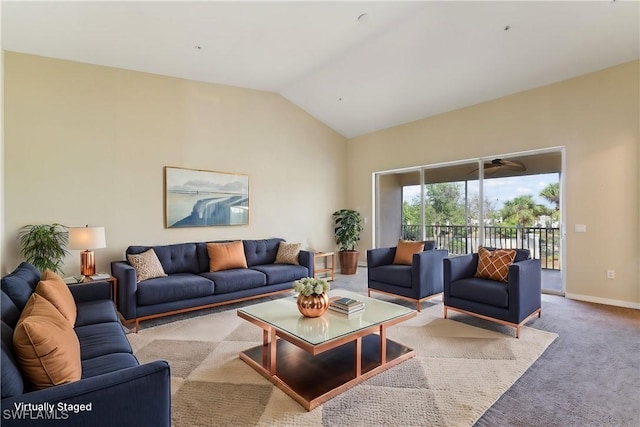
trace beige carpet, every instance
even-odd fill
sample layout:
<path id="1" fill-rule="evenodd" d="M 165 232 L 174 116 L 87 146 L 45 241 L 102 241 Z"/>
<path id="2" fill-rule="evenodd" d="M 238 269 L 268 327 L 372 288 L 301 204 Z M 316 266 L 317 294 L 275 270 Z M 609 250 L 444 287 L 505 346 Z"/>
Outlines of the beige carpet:
<path id="1" fill-rule="evenodd" d="M 556 334 L 524 327 L 519 340 L 510 335 L 486 330 L 442 318 L 442 305 L 437 305 L 422 311 L 416 319 L 389 328 L 388 337 L 416 349 L 416 357 L 358 385 L 309 413 L 238 358 L 239 352 L 261 343 L 261 330 L 238 317 L 233 309 L 156 326 L 128 336 L 137 357 L 142 363 L 162 358 L 170 363 L 172 376 L 172 420 L 175 427 L 221 426 L 470 426 L 513 384 L 556 338 Z"/>

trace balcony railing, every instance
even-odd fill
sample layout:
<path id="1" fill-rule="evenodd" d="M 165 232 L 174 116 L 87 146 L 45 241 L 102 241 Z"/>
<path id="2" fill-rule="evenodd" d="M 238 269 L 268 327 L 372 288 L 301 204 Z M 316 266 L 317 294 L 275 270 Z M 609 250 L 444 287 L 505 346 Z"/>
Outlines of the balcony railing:
<path id="1" fill-rule="evenodd" d="M 520 227 L 498 226 L 484 226 L 484 243 L 479 240 L 479 226 L 437 225 L 427 225 L 427 240 L 435 240 L 438 249 L 447 249 L 452 255 L 473 253 L 481 246 L 509 249 L 528 249 L 531 253 L 532 258 L 541 260 L 542 269 L 560 270 L 559 254 L 560 248 L 560 229 L 556 227 Z M 401 238 L 407 240 L 422 240 L 422 231 L 420 225 L 403 225 L 401 231 Z"/>

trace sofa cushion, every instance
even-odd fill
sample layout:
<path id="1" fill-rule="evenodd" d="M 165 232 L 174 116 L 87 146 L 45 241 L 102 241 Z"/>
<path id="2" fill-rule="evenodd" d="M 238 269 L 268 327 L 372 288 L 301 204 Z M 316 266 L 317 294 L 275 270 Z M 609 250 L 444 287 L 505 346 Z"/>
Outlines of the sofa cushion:
<path id="1" fill-rule="evenodd" d="M 204 277 L 197 275 L 185 273 L 178 273 L 166 277 L 147 280 L 138 284 L 138 288 L 136 293 L 137 303 L 140 305 L 150 305 L 212 295 L 215 289 L 214 283 L 210 280 Z"/>
<path id="2" fill-rule="evenodd" d="M 276 256 L 274 263 L 279 264 L 288 264 L 299 265 L 299 261 L 298 258 L 301 246 L 301 244 L 297 243 L 279 242 L 278 250 Z"/>
<path id="3" fill-rule="evenodd" d="M 280 243 L 284 239 L 274 238 L 269 239 L 259 240 L 247 240 L 243 241 L 244 249 L 247 262 L 249 267 L 257 265 L 274 264 Z"/>
<path id="4" fill-rule="evenodd" d="M 81 378 L 80 347 L 77 337 L 69 323 L 51 303 L 38 294 L 33 294 L 25 306 L 14 332 L 13 341 L 15 354 L 25 378 L 32 384 L 35 389 L 41 389 L 60 384 L 76 381 Z"/>
<path id="5" fill-rule="evenodd" d="M 468 278 L 455 281 L 450 284 L 450 295 L 454 297 L 477 302 L 497 307 L 508 308 L 508 288 L 502 282 L 478 278 Z"/>
<path id="6" fill-rule="evenodd" d="M 201 276 L 211 279 L 215 282 L 215 294 L 222 294 L 242 290 L 265 286 L 266 284 L 266 275 L 261 272 L 251 269 L 235 269 L 216 272 L 201 273 Z"/>
<path id="7" fill-rule="evenodd" d="M 270 264 L 266 265 L 253 266 L 251 269 L 259 271 L 266 275 L 266 285 L 270 285 L 282 283 L 291 282 L 309 276 L 309 272 L 307 268 L 299 265 L 279 264 Z"/>
<path id="8" fill-rule="evenodd" d="M 209 257 L 209 270 L 212 272 L 242 268 L 247 268 L 247 263 L 241 240 L 232 242 L 214 243 L 207 243 L 207 250 Z"/>
<path id="9" fill-rule="evenodd" d="M 23 309 L 29 298 L 34 291 L 41 277 L 40 273 L 35 267 L 30 264 L 23 262 L 10 274 L 2 278 L 0 286 L 3 291 L 8 295 L 19 310 Z"/>
<path id="10" fill-rule="evenodd" d="M 399 240 L 397 245 L 395 254 L 393 264 L 408 265 L 412 265 L 413 261 L 413 255 L 424 250 L 425 243 L 421 241 L 411 241 Z"/>
<path id="11" fill-rule="evenodd" d="M 1 327 L 1 349 L 0 368 L 1 392 L 2 398 L 18 395 L 24 393 L 24 384 L 18 363 L 15 358 L 13 350 L 13 329 L 2 320 L 0 327 Z"/>
<path id="12" fill-rule="evenodd" d="M 80 357 L 82 361 L 112 353 L 132 353 L 131 347 L 123 332 L 122 327 L 118 322 L 103 323 L 83 326 L 75 328 L 75 332 L 78 338 L 80 346 Z"/>
<path id="13" fill-rule="evenodd" d="M 399 286 L 410 288 L 412 287 L 412 266 L 408 265 L 399 265 L 393 264 L 389 265 L 384 265 L 368 269 L 368 279 L 383 283 L 392 283 Z"/>
<path id="14" fill-rule="evenodd" d="M 41 280 L 35 288 L 35 292 L 46 299 L 55 306 L 58 310 L 67 320 L 72 328 L 75 324 L 76 320 L 76 305 L 73 297 L 67 285 L 61 277 L 51 270 L 46 270 L 42 275 Z"/>
<path id="15" fill-rule="evenodd" d="M 498 249 L 491 251 L 483 247 L 480 247 L 478 252 L 479 258 L 476 272 L 474 277 L 499 281 L 503 282 L 507 282 L 509 268 L 513 262 L 516 254 L 516 250 L 504 249 Z"/>
<path id="16" fill-rule="evenodd" d="M 12 328 L 16 325 L 20 315 L 20 312 L 11 299 L 4 291 L 0 291 L 0 303 L 1 317 L 2 321 Z"/>
<path id="17" fill-rule="evenodd" d="M 132 367 L 138 366 L 139 363 L 133 354 L 127 353 L 113 353 L 84 360 L 82 362 L 82 378 L 84 379 Z"/>
<path id="18" fill-rule="evenodd" d="M 128 254 L 127 259 L 136 272 L 136 279 L 138 283 L 147 280 L 167 276 L 161 263 L 160 262 L 154 249 L 152 248 L 140 254 Z"/>
<path id="19" fill-rule="evenodd" d="M 101 300 L 94 300 L 83 302 L 77 304 L 77 314 L 75 326 L 77 327 L 82 326 L 100 323 L 113 322 L 117 322 L 119 321 L 112 301 L 103 299 Z"/>
<path id="20" fill-rule="evenodd" d="M 165 273 L 169 274 L 184 273 L 196 273 L 200 271 L 197 258 L 195 243 L 184 243 L 180 244 L 176 244 L 160 246 L 155 246 L 154 248 L 159 259 L 164 269 Z"/>

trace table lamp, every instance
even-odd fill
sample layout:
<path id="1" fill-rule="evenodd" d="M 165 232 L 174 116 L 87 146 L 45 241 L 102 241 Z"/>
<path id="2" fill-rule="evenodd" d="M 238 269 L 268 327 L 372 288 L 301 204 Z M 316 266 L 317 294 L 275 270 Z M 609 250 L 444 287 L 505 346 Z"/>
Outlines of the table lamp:
<path id="1" fill-rule="evenodd" d="M 97 249 L 106 247 L 105 231 L 104 227 L 89 227 L 88 225 L 84 227 L 69 227 L 69 249 L 82 250 L 81 255 L 81 274 L 87 277 L 96 273 L 95 268 L 95 257 L 94 252 L 90 249 Z"/>

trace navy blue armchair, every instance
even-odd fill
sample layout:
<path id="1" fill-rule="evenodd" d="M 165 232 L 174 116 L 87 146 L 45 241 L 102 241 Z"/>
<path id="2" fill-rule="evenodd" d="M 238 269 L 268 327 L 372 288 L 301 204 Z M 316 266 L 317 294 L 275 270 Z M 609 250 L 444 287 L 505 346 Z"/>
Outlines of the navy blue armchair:
<path id="1" fill-rule="evenodd" d="M 368 291 L 369 296 L 374 292 L 387 294 L 416 303 L 418 312 L 420 311 L 422 302 L 433 297 L 437 296 L 443 292 L 443 260 L 448 254 L 448 250 L 435 250 L 435 242 L 429 241 L 425 243 L 425 250 L 413 255 L 412 265 L 401 265 L 393 264 L 396 251 L 396 247 L 369 249 L 367 253 Z"/>
<path id="2" fill-rule="evenodd" d="M 477 253 L 453 257 L 444 259 L 444 317 L 447 318 L 448 309 L 505 325 L 511 326 L 516 329 L 516 338 L 519 338 L 521 326 L 536 315 L 540 318 L 541 312 L 541 267 L 540 260 L 534 259 L 529 259 L 529 251 L 524 249 L 518 249 L 513 263 L 509 268 L 507 283 L 492 280 L 473 277 L 476 272 L 479 258 Z"/>

